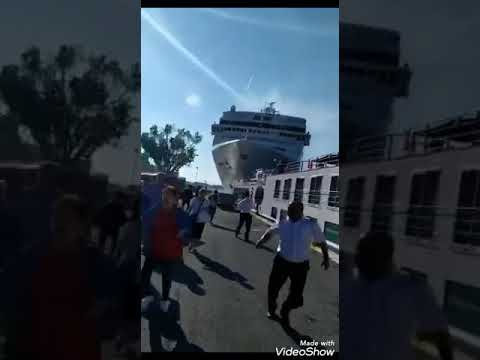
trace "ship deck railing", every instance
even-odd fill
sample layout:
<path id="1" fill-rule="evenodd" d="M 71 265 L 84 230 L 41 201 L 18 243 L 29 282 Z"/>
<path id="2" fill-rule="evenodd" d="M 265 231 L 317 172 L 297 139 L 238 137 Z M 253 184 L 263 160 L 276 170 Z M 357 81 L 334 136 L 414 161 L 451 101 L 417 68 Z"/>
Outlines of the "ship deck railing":
<path id="1" fill-rule="evenodd" d="M 472 131 L 457 131 L 451 134 L 442 136 L 421 134 L 420 132 L 416 133 L 411 132 L 391 134 L 381 136 L 362 138 L 350 144 L 344 146 L 344 155 L 342 159 L 343 162 L 362 162 L 385 161 L 396 160 L 416 157 L 451 151 L 456 151 L 480 146 L 480 129 Z"/>
<path id="2" fill-rule="evenodd" d="M 322 157 L 311 159 L 292 162 L 284 164 L 279 164 L 275 169 L 271 169 L 264 173 L 269 175 L 273 175 L 290 173 L 310 171 L 325 168 L 339 167 L 339 159 L 337 154 L 331 154 Z"/>

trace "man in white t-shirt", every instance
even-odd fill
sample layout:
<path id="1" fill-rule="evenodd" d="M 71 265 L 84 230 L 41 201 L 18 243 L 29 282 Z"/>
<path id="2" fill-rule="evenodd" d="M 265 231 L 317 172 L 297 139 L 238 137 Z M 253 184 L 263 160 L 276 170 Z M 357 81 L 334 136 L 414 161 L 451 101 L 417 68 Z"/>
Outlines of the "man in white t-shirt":
<path id="1" fill-rule="evenodd" d="M 245 223 L 245 241 L 249 242 L 249 235 L 251 227 L 252 222 L 252 218 L 251 211 L 253 208 L 253 203 L 252 199 L 249 195 L 249 193 L 247 190 L 243 195 L 243 199 L 239 201 L 237 206 L 240 213 L 238 226 L 237 226 L 235 235 L 238 237 L 241 229 Z"/>
<path id="2" fill-rule="evenodd" d="M 342 340 L 341 357 L 345 359 L 368 360 L 394 360 L 415 359 L 412 343 L 414 338 L 432 343 L 437 347 L 442 360 L 452 360 L 452 351 L 449 338 L 447 322 L 436 302 L 432 291 L 425 281 L 415 280 L 394 270 L 393 260 L 394 244 L 389 234 L 376 232 L 368 234 L 360 239 L 355 255 L 355 263 L 360 276 L 342 279 L 340 290 L 340 336 Z"/>
<path id="3" fill-rule="evenodd" d="M 255 246 L 259 247 L 263 243 L 271 238 L 274 234 L 278 234 L 280 238 L 277 252 L 269 279 L 268 288 L 268 311 L 267 316 L 272 319 L 277 318 L 275 314 L 277 305 L 276 301 L 280 290 L 288 278 L 290 278 L 290 288 L 288 296 L 282 306 L 280 314 L 282 323 L 286 326 L 290 328 L 289 315 L 291 310 L 301 307 L 303 304 L 303 293 L 309 269 L 309 262 L 312 243 L 318 244 L 322 250 L 324 260 L 322 265 L 326 271 L 329 267 L 329 256 L 325 238 L 316 220 L 303 218 L 303 203 L 295 201 L 288 206 L 288 220 L 284 220 L 268 229 Z"/>

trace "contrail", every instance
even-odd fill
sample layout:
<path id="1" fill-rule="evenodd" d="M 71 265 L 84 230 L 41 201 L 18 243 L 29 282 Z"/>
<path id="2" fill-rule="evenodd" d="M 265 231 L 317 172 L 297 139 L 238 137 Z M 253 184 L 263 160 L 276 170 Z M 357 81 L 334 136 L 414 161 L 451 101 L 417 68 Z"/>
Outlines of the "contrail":
<path id="1" fill-rule="evenodd" d="M 250 88 L 252 81 L 254 77 L 254 75 L 252 75 L 249 79 L 246 89 L 247 92 Z"/>
<path id="2" fill-rule="evenodd" d="M 309 28 L 302 26 L 291 24 L 277 23 L 265 21 L 237 15 L 234 15 L 221 10 L 215 9 L 208 9 L 201 9 L 199 10 L 218 17 L 247 24 L 253 25 L 261 27 L 273 29 L 293 32 L 297 32 L 306 34 L 318 36 L 330 36 L 336 34 L 332 31 L 326 30 L 321 30 Z"/>
<path id="3" fill-rule="evenodd" d="M 240 100 L 244 100 L 242 96 L 222 79 L 211 69 L 203 63 L 201 62 L 199 58 L 182 45 L 178 39 L 163 26 L 158 23 L 147 11 L 142 9 L 141 14 L 142 18 L 145 20 L 159 33 L 176 49 L 180 52 L 197 67 L 208 76 L 213 80 L 221 87 L 228 92 L 234 97 Z"/>

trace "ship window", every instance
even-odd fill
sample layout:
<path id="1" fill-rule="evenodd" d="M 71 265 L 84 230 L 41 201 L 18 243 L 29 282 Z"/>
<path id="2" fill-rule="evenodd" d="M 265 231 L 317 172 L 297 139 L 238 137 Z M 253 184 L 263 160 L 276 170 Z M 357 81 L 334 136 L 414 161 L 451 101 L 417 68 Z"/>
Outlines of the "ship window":
<path id="1" fill-rule="evenodd" d="M 280 221 L 288 219 L 287 218 L 288 213 L 287 210 L 283 209 L 282 209 L 280 212 Z"/>
<path id="2" fill-rule="evenodd" d="M 290 179 L 288 179 L 284 181 L 283 196 L 282 198 L 285 200 L 289 200 L 290 198 L 290 193 L 292 180 Z"/>
<path id="3" fill-rule="evenodd" d="M 395 176 L 386 176 L 382 175 L 377 177 L 374 201 L 371 224 L 371 231 L 382 231 L 389 232 L 392 226 L 393 212 L 393 207 L 395 187 L 396 180 Z"/>
<path id="4" fill-rule="evenodd" d="M 297 178 L 296 181 L 295 186 L 294 201 L 298 201 L 302 202 L 303 200 L 304 181 L 304 179 L 302 178 Z"/>
<path id="5" fill-rule="evenodd" d="M 328 202 L 328 206 L 335 207 L 339 207 L 339 191 L 338 180 L 338 176 L 333 176 L 331 179 L 329 195 Z"/>
<path id="6" fill-rule="evenodd" d="M 253 120 L 261 120 L 260 116 L 259 115 L 255 115 L 253 118 Z"/>
<path id="7" fill-rule="evenodd" d="M 272 117 L 268 116 L 264 116 L 263 119 L 263 120 L 270 121 L 272 120 Z"/>
<path id="8" fill-rule="evenodd" d="M 271 210 L 271 217 L 275 219 L 277 219 L 277 209 L 276 207 L 272 207 Z"/>
<path id="9" fill-rule="evenodd" d="M 440 175 L 440 171 L 431 171 L 414 175 L 411 184 L 411 188 L 410 203 L 407 216 L 406 235 L 424 238 L 432 238 L 433 234 L 436 212 L 437 197 Z"/>
<path id="10" fill-rule="evenodd" d="M 444 307 L 449 323 L 458 328 L 464 331 L 480 337 L 480 288 L 467 285 L 452 281 L 446 281 L 444 303 Z"/>
<path id="11" fill-rule="evenodd" d="M 240 157 L 242 160 L 247 160 L 248 158 L 248 154 L 241 154 Z"/>
<path id="12" fill-rule="evenodd" d="M 480 246 L 480 170 L 467 170 L 462 173 L 458 203 L 456 214 L 454 242 L 464 244 Z"/>
<path id="13" fill-rule="evenodd" d="M 274 196 L 272 197 L 276 198 L 279 198 L 281 184 L 281 180 L 276 180 L 275 183 Z"/>
<path id="14" fill-rule="evenodd" d="M 320 195 L 322 180 L 322 176 L 318 176 L 316 177 L 312 177 L 310 183 L 310 188 L 309 193 L 308 202 L 312 204 L 320 204 Z"/>
<path id="15" fill-rule="evenodd" d="M 360 177 L 358 178 L 350 179 L 348 184 L 348 188 L 346 198 L 346 205 L 345 212 L 343 218 L 343 222 L 344 226 L 351 227 L 357 227 L 360 222 L 360 217 L 361 207 L 364 195 L 364 191 L 365 177 Z"/>

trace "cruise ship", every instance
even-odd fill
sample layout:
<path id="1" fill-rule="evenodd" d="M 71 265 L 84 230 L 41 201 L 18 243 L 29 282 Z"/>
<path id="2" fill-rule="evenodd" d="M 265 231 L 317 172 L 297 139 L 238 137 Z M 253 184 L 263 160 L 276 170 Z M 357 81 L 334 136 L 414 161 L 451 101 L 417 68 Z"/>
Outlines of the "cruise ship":
<path id="1" fill-rule="evenodd" d="M 236 183 L 254 176 L 257 169 L 271 168 L 294 161 L 300 160 L 303 154 L 303 147 L 309 145 L 310 136 L 306 128 L 306 119 L 298 117 L 280 114 L 274 107 L 274 101 L 258 112 L 237 111 L 234 105 L 229 111 L 224 112 L 218 123 L 214 123 L 211 130 L 214 137 L 212 153 L 217 170 L 225 190 L 232 191 Z"/>

